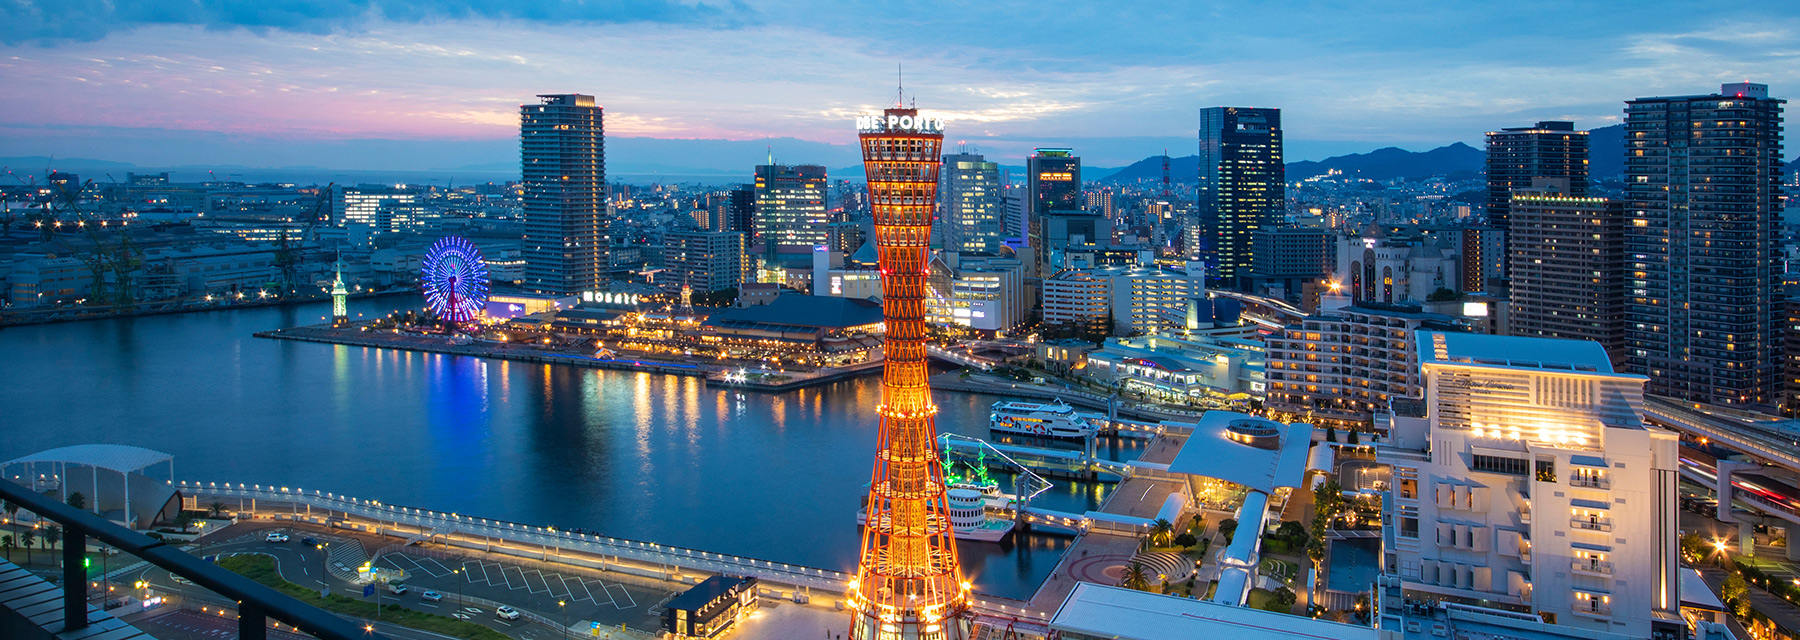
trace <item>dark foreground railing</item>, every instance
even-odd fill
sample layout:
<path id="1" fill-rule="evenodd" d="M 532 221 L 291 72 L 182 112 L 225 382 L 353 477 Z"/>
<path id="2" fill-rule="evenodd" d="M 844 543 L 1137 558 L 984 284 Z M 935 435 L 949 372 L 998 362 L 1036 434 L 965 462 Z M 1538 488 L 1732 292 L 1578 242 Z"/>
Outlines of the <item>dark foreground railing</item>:
<path id="1" fill-rule="evenodd" d="M 273 617 L 321 640 L 386 640 L 382 636 L 328 612 L 310 605 L 147 536 L 125 528 L 9 481 L 0 480 L 0 497 L 63 526 L 63 607 L 66 633 L 87 626 L 87 581 L 84 559 L 88 539 L 95 539 L 197 584 L 239 604 L 238 637 L 242 640 L 265 640 L 267 619 Z"/>

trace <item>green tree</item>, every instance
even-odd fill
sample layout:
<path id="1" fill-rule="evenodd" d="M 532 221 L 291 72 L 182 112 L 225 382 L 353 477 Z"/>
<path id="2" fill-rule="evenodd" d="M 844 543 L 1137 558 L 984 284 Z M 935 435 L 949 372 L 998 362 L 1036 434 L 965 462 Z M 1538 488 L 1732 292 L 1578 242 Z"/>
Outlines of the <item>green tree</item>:
<path id="1" fill-rule="evenodd" d="M 1704 557 L 1708 549 L 1703 539 L 1696 533 L 1689 533 L 1682 536 L 1679 541 L 1679 545 L 1683 555 L 1691 561 Z"/>
<path id="2" fill-rule="evenodd" d="M 1147 572 L 1141 564 L 1137 562 L 1132 562 L 1127 568 L 1120 584 L 1121 587 L 1137 590 L 1147 591 L 1150 585 Z"/>
<path id="3" fill-rule="evenodd" d="M 11 561 L 10 552 L 15 546 L 14 536 L 9 534 L 9 535 L 0 536 L 0 548 L 4 548 L 6 558 L 9 563 Z"/>
<path id="4" fill-rule="evenodd" d="M 1297 595 L 1290 589 L 1286 587 L 1278 587 L 1272 594 L 1271 601 L 1280 605 L 1283 611 L 1290 609 L 1297 601 Z"/>
<path id="5" fill-rule="evenodd" d="M 1359 430 L 1353 428 L 1348 430 L 1346 443 L 1350 445 L 1359 445 Z"/>
<path id="6" fill-rule="evenodd" d="M 1427 296 L 1427 302 L 1450 302 L 1460 300 L 1464 298 L 1464 294 L 1460 292 L 1447 288 L 1441 287 Z"/>
<path id="7" fill-rule="evenodd" d="M 224 503 L 215 501 L 209 504 L 209 513 L 212 517 L 216 518 L 220 516 L 226 508 Z"/>
<path id="8" fill-rule="evenodd" d="M 175 526 L 179 528 L 185 534 L 191 526 L 194 519 L 192 515 L 185 511 L 181 511 L 176 517 L 174 521 Z"/>
<path id="9" fill-rule="evenodd" d="M 20 508 L 17 504 L 7 500 L 0 504 L 7 516 L 8 522 L 12 524 L 16 531 L 17 523 L 17 513 Z"/>
<path id="10" fill-rule="evenodd" d="M 1338 442 L 1338 438 L 1336 430 L 1334 426 L 1328 426 L 1325 437 L 1326 442 L 1334 443 Z"/>
<path id="11" fill-rule="evenodd" d="M 32 560 L 32 546 L 36 543 L 36 538 L 31 530 L 25 530 L 19 536 L 20 545 L 25 549 L 27 554 L 26 563 L 29 564 Z"/>
<path id="12" fill-rule="evenodd" d="M 1734 614 L 1740 617 L 1747 615 L 1749 610 L 1748 596 L 1748 585 L 1740 573 L 1731 572 L 1721 586 L 1720 594 L 1723 600 L 1731 607 Z"/>
<path id="13" fill-rule="evenodd" d="M 77 509 L 85 509 L 85 504 L 86 498 L 84 494 L 80 492 L 73 492 L 68 497 L 66 502 L 70 506 Z"/>
<path id="14" fill-rule="evenodd" d="M 1233 539 L 1238 523 L 1236 519 L 1232 518 L 1227 518 L 1220 521 L 1218 528 L 1219 533 L 1225 538 L 1228 544 Z"/>

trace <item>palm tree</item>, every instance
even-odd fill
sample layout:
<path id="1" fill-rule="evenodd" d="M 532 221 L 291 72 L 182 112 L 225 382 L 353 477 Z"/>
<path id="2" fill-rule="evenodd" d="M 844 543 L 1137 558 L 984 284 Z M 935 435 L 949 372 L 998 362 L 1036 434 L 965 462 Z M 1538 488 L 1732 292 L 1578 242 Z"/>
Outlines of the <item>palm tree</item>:
<path id="1" fill-rule="evenodd" d="M 18 505 L 8 500 L 0 504 L 7 515 L 8 521 L 16 532 L 17 526 L 17 517 L 16 515 L 20 508 Z"/>
<path id="2" fill-rule="evenodd" d="M 46 549 L 48 549 L 60 543 L 62 539 L 62 532 L 60 527 L 47 527 L 43 539 L 43 543 Z M 59 568 L 61 565 L 61 555 L 57 553 Z"/>
<path id="3" fill-rule="evenodd" d="M 1159 518 L 1153 524 L 1151 531 L 1151 538 L 1152 544 L 1158 547 L 1167 547 L 1172 536 L 1173 532 L 1173 525 L 1168 520 Z"/>
<path id="4" fill-rule="evenodd" d="M 1139 563 L 1134 561 L 1129 565 L 1121 582 L 1120 586 L 1125 588 L 1137 590 L 1149 590 L 1149 582 L 1147 573 L 1143 566 Z"/>
<path id="5" fill-rule="evenodd" d="M 214 518 L 219 517 L 226 508 L 224 503 L 215 501 L 209 504 L 209 512 Z"/>
<path id="6" fill-rule="evenodd" d="M 4 536 L 0 536 L 0 548 L 4 548 L 6 558 L 9 563 L 10 561 L 10 550 L 15 547 L 14 536 L 10 535 L 6 535 Z"/>
<path id="7" fill-rule="evenodd" d="M 72 492 L 67 499 L 67 504 L 77 509 L 85 509 L 85 495 L 80 492 Z"/>
<path id="8" fill-rule="evenodd" d="M 30 565 L 32 553 L 32 546 L 36 540 L 31 530 L 25 530 L 20 534 L 19 539 L 20 544 L 27 552 L 26 563 Z"/>

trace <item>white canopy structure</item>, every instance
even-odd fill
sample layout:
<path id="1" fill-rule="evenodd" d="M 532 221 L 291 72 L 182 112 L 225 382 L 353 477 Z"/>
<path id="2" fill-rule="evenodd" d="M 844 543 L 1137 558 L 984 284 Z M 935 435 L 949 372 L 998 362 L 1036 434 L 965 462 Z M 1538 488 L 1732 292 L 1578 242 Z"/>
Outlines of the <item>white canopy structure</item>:
<path id="1" fill-rule="evenodd" d="M 80 493 L 86 498 L 82 507 L 103 517 L 140 529 L 146 529 L 159 519 L 171 517 L 181 508 L 177 492 L 170 486 L 173 476 L 173 458 L 170 454 L 135 446 L 111 444 L 84 444 L 51 449 L 0 463 L 0 476 L 39 492 L 56 495 L 65 502 L 71 494 Z M 152 477 L 147 473 L 160 465 L 167 473 Z"/>

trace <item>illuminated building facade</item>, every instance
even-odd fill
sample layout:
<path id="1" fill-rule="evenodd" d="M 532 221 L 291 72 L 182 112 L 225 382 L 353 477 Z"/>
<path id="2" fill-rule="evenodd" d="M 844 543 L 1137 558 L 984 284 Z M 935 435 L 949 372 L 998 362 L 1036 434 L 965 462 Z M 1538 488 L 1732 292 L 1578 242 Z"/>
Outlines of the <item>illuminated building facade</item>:
<path id="1" fill-rule="evenodd" d="M 946 490 L 936 449 L 935 414 L 927 372 L 925 306 L 930 255 L 930 232 L 936 200 L 943 137 L 940 120 L 921 117 L 916 109 L 890 107 L 880 116 L 859 117 L 858 124 L 879 255 L 886 329 L 882 403 L 877 410 L 880 420 L 876 457 L 865 505 L 867 516 L 859 565 L 847 595 L 853 618 L 850 633 L 851 640 L 947 640 L 968 637 L 968 583 L 964 581 L 947 506 Z"/>
<path id="2" fill-rule="evenodd" d="M 961 153 L 943 156 L 941 206 L 944 234 L 943 245 L 946 251 L 986 255 L 998 255 L 1006 234 L 1005 213 L 1003 209 L 998 164 L 986 161 L 982 155 Z"/>
<path id="3" fill-rule="evenodd" d="M 757 167 L 754 188 L 754 233 L 764 245 L 766 254 L 771 257 L 785 254 L 809 261 L 812 248 L 827 243 L 829 218 L 826 204 L 827 178 L 825 167 L 816 165 L 762 165 Z"/>
<path id="4" fill-rule="evenodd" d="M 1627 369 L 1650 377 L 1647 393 L 1712 404 L 1775 406 L 1781 384 L 1782 333 L 1779 319 L 1784 301 L 1780 233 L 1783 100 L 1769 98 L 1766 84 L 1734 83 L 1711 95 L 1636 99 L 1626 104 L 1626 143 Z"/>
<path id="5" fill-rule="evenodd" d="M 524 286 L 531 291 L 568 295 L 599 290 L 609 279 L 609 219 L 604 164 L 603 108 L 588 94 L 539 95 L 540 104 L 521 106 L 521 141 L 525 275 Z"/>
<path id="6" fill-rule="evenodd" d="M 358 187 L 338 189 L 334 195 L 335 216 L 341 223 L 367 225 L 373 235 L 406 231 L 423 221 L 424 209 L 416 193 L 397 189 Z"/>
<path id="7" fill-rule="evenodd" d="M 1645 425 L 1641 419 L 1645 377 L 1615 373 L 1605 351 L 1595 342 L 1458 333 L 1419 332 L 1418 354 L 1427 390 L 1422 410 L 1393 417 L 1376 455 L 1379 462 L 1392 466 L 1392 481 L 1383 503 L 1387 576 L 1409 600 L 1535 614 L 1557 627 L 1635 638 L 1681 638 L 1677 520 L 1678 434 Z M 1554 628 L 1545 629 L 1573 637 L 1582 635 Z"/>
<path id="8" fill-rule="evenodd" d="M 1209 107 L 1200 111 L 1198 166 L 1198 246 L 1189 248 L 1190 256 L 1206 262 L 1210 279 L 1225 286 L 1236 287 L 1239 276 L 1251 272 L 1254 232 L 1281 224 L 1285 203 L 1285 167 L 1283 157 L 1283 139 L 1279 109 L 1263 108 Z"/>
<path id="9" fill-rule="evenodd" d="M 689 229 L 676 229 L 664 235 L 663 266 L 668 272 L 658 278 L 663 282 L 688 286 L 692 291 L 706 293 L 736 288 L 743 282 L 744 247 L 743 234 L 730 231 L 713 231 Z"/>

